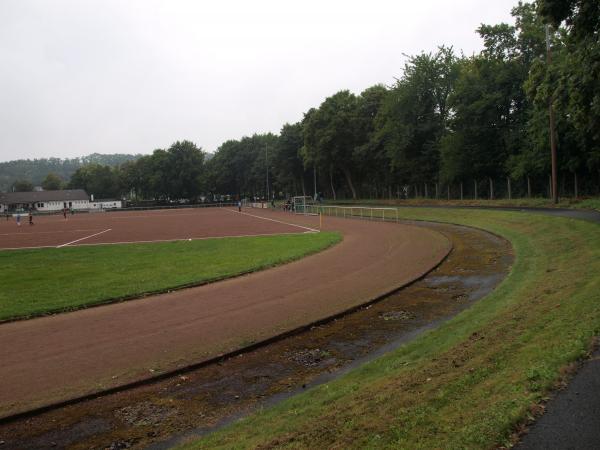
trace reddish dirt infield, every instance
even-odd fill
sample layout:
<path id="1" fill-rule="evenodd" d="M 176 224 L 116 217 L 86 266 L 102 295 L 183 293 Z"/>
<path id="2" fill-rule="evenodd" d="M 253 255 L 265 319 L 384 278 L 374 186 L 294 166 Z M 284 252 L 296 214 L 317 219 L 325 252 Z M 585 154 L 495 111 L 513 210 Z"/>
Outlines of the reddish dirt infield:
<path id="1" fill-rule="evenodd" d="M 203 286 L 138 300 L 47 317 L 0 325 L 0 417 L 105 389 L 205 360 L 343 311 L 398 288 L 423 275 L 442 260 L 450 250 L 450 242 L 438 232 L 415 226 L 330 218 L 324 218 L 324 229 L 341 231 L 344 236 L 343 242 L 325 251 L 296 262 L 262 272 Z M 273 212 L 249 211 L 269 219 L 293 222 L 302 226 L 315 227 L 319 219 Z M 260 222 L 272 222 L 246 216 Z M 222 211 L 223 217 L 234 212 Z"/>
<path id="2" fill-rule="evenodd" d="M 21 217 L 21 225 L 17 227 L 15 218 L 0 220 L 0 249 L 8 249 L 86 245 L 95 244 L 177 240 L 182 239 L 200 239 L 214 237 L 292 233 L 301 233 L 309 230 L 282 223 L 258 219 L 247 214 L 236 215 L 237 211 L 231 208 L 219 207 L 164 210 L 129 211 L 68 215 L 66 220 L 60 215 L 34 216 L 34 225 L 29 226 L 27 216 Z"/>

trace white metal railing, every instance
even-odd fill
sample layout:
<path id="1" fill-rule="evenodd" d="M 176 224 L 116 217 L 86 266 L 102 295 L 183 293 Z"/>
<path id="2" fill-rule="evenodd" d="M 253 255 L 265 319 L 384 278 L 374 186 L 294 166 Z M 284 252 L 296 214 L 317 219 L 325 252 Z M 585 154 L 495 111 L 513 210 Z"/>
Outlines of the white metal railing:
<path id="1" fill-rule="evenodd" d="M 399 222 L 399 212 L 397 208 L 385 207 L 348 206 L 322 205 L 306 205 L 303 211 L 296 211 L 300 213 L 316 215 L 320 214 L 330 216 L 348 218 L 357 218 L 371 220 L 392 221 Z"/>

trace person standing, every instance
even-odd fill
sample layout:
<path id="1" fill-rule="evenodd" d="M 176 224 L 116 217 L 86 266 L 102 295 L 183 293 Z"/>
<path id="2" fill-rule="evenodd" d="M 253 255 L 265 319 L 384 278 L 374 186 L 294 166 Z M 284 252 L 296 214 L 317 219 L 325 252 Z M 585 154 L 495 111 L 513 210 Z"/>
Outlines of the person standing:
<path id="1" fill-rule="evenodd" d="M 34 225 L 32 212 L 30 211 L 28 216 L 29 220 L 29 226 Z"/>
<path id="2" fill-rule="evenodd" d="M 21 225 L 20 220 L 20 214 L 17 213 L 16 218 L 16 222 L 17 226 L 20 226 Z"/>
<path id="3" fill-rule="evenodd" d="M 66 221 L 67 218 L 67 210 L 65 206 L 63 209 L 63 216 Z"/>
<path id="4" fill-rule="evenodd" d="M 241 212 L 241 200 L 238 200 L 237 204 L 238 208 L 238 212 Z"/>

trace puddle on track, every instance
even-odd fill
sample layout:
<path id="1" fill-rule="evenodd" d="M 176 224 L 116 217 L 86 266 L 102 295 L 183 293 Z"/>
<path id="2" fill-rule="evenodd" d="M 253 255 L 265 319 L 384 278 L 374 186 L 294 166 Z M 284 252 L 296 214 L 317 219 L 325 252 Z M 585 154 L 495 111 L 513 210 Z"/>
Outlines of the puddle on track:
<path id="1" fill-rule="evenodd" d="M 502 239 L 476 229 L 440 224 L 418 223 L 443 233 L 452 240 L 454 248 L 444 263 L 421 280 L 374 304 L 326 324 L 210 366 L 152 384 L 69 406 L 34 417 L 0 426 L 1 449 L 37 449 L 58 448 L 81 449 L 169 448 L 187 438 L 201 436 L 242 417 L 259 408 L 271 405 L 313 386 L 327 382 L 370 360 L 396 348 L 426 330 L 434 328 L 485 296 L 507 275 L 513 260 L 511 245 Z"/>

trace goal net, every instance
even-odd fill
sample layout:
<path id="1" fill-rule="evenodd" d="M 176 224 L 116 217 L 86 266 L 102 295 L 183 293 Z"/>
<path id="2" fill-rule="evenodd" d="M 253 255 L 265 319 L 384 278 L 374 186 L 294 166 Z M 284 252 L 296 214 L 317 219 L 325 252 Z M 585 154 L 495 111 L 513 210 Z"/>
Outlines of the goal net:
<path id="1" fill-rule="evenodd" d="M 292 211 L 297 214 L 310 215 L 318 215 L 314 207 L 314 202 L 311 196 L 297 196 L 292 198 Z"/>

